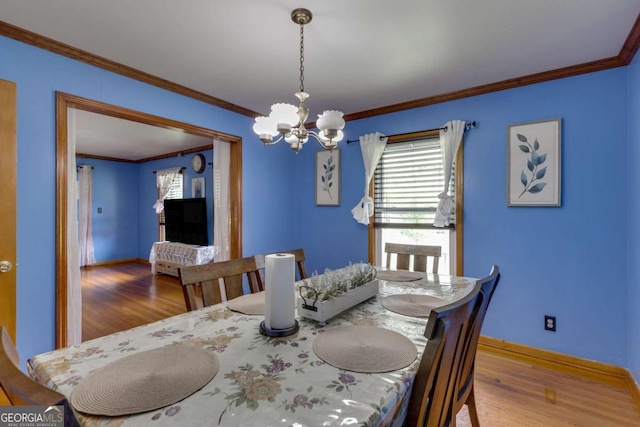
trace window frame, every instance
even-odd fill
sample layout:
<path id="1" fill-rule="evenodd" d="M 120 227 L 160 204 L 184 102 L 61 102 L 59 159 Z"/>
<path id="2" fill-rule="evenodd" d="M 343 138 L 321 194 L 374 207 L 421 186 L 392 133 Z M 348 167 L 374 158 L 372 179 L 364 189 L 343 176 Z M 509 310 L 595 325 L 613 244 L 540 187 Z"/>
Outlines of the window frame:
<path id="1" fill-rule="evenodd" d="M 463 206 L 464 192 L 463 194 L 464 168 L 464 136 L 455 159 L 455 204 L 456 202 L 455 214 L 455 274 L 459 276 L 463 275 Z M 387 144 L 403 142 L 413 139 L 432 138 L 439 135 L 439 129 L 433 129 L 424 131 L 394 135 L 388 138 Z M 368 259 L 370 264 L 375 265 L 376 234 L 372 219 L 369 224 L 368 229 Z M 374 185 L 374 181 L 372 178 L 369 188 L 369 196 L 373 198 L 375 189 Z"/>

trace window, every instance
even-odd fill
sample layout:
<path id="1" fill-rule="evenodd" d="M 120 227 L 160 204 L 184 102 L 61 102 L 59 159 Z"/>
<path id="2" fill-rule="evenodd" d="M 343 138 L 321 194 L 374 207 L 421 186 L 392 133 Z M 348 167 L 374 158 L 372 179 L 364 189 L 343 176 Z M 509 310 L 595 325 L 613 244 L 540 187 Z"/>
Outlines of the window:
<path id="1" fill-rule="evenodd" d="M 165 199 L 179 199 L 183 198 L 183 174 L 179 173 L 172 183 L 171 188 Z M 159 227 L 159 241 L 165 241 L 165 215 L 164 210 L 158 215 Z M 159 193 L 157 197 L 160 197 Z"/>
<path id="2" fill-rule="evenodd" d="M 459 213 L 454 211 L 448 228 L 433 227 L 433 223 L 439 200 L 438 195 L 444 190 L 444 176 L 438 130 L 390 138 L 375 171 L 373 183 L 374 214 L 373 229 L 373 248 L 376 265 L 383 265 L 385 243 L 390 242 L 398 243 L 441 246 L 442 250 L 439 267 L 440 273 L 457 274 L 456 245 L 456 230 L 455 223 Z M 456 178 L 461 179 L 456 169 L 456 165 L 459 161 L 455 161 L 450 184 L 450 194 L 456 199 Z"/>

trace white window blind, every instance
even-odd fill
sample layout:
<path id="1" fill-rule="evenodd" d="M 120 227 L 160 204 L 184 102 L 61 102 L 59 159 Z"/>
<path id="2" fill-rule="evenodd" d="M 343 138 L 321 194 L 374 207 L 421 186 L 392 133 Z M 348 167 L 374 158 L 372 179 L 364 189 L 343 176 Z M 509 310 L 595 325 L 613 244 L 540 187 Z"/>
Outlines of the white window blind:
<path id="1" fill-rule="evenodd" d="M 165 199 L 183 199 L 183 174 L 181 173 L 176 175 L 178 176 L 173 180 L 171 188 Z"/>
<path id="2" fill-rule="evenodd" d="M 375 172 L 374 179 L 374 227 L 391 228 L 432 228 L 436 210 L 439 201 L 438 196 L 444 189 L 444 176 L 439 138 L 435 136 L 430 138 L 392 143 L 388 143 Z M 451 193 L 455 199 L 455 172 L 452 172 Z M 454 228 L 455 211 L 452 215 L 450 228 Z"/>

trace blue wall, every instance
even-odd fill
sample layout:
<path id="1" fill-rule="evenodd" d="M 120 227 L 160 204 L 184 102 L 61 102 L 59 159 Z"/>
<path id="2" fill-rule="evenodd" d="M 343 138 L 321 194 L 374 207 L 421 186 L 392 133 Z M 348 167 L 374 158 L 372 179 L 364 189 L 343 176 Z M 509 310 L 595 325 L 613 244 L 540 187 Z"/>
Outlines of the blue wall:
<path id="1" fill-rule="evenodd" d="M 479 126 L 466 134 L 464 148 L 464 274 L 473 277 L 485 276 L 494 262 L 500 266 L 503 277 L 486 319 L 483 334 L 514 342 L 624 366 L 627 362 L 627 230 L 626 221 L 627 195 L 627 73 L 624 67 L 366 119 L 347 123 L 345 139 L 357 139 L 360 135 L 376 131 L 393 134 L 436 128 L 453 119 L 476 120 Z M 308 253 L 310 270 L 335 267 L 367 258 L 367 228 L 353 221 L 350 211 L 363 195 L 364 169 L 358 144 L 342 144 L 342 196 L 340 208 L 315 207 L 313 203 L 314 150 L 303 150 L 297 158 L 297 217 L 301 218 L 298 231 L 302 245 Z M 509 124 L 557 118 L 562 118 L 562 207 L 506 207 L 506 129 Z M 544 314 L 557 316 L 558 331 L 554 334 L 543 330 Z"/>
<path id="2" fill-rule="evenodd" d="M 55 233 L 56 191 L 55 92 L 60 91 L 239 136 L 243 139 L 243 247 L 245 255 L 295 246 L 291 207 L 295 205 L 293 197 L 295 164 L 291 152 L 286 147 L 264 148 L 252 132 L 252 119 L 42 50 L 4 37 L 0 37 L 0 78 L 17 83 L 18 124 L 17 141 L 18 161 L 17 165 L 18 185 L 17 261 L 20 266 L 17 272 L 17 347 L 23 361 L 32 356 L 52 349 L 55 345 Z"/>
<path id="3" fill-rule="evenodd" d="M 628 367 L 633 374 L 637 382 L 640 383 L 640 193 L 640 171 L 638 167 L 640 163 L 640 109 L 640 59 L 637 55 L 628 69 L 629 77 L 629 105 L 628 120 L 629 124 L 628 175 L 628 251 L 628 290 L 627 294 L 628 326 Z"/>

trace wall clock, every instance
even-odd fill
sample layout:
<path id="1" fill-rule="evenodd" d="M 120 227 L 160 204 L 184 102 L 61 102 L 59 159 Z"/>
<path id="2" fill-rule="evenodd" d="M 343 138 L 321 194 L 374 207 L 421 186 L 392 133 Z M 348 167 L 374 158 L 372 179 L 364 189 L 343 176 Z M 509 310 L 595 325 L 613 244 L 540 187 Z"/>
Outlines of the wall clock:
<path id="1" fill-rule="evenodd" d="M 195 154 L 192 160 L 192 167 L 195 172 L 199 174 L 203 172 L 205 170 L 206 166 L 205 159 L 203 154 Z"/>

